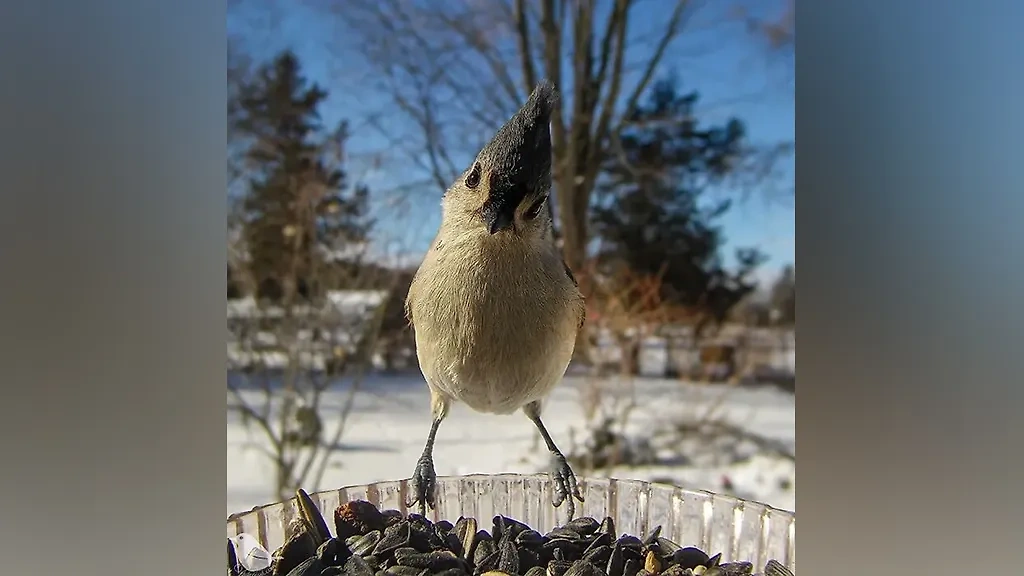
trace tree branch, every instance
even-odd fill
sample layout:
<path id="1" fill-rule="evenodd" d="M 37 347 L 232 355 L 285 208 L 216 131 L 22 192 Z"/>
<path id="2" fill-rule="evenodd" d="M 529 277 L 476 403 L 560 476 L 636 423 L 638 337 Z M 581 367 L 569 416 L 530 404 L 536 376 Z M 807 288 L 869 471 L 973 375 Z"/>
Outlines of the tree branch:
<path id="1" fill-rule="evenodd" d="M 614 36 L 620 19 L 628 9 L 631 0 L 616 0 L 611 13 L 606 24 L 605 31 L 602 37 L 599 63 L 598 68 L 592 79 L 594 84 L 599 87 L 603 85 L 611 52 Z M 619 52 L 623 51 L 620 47 Z"/>
<path id="2" fill-rule="evenodd" d="M 603 82 L 604 68 L 607 62 L 607 51 L 613 43 L 611 37 L 614 35 L 615 53 L 612 68 L 612 74 L 600 116 L 594 133 L 592 137 L 594 144 L 589 151 L 589 165 L 592 173 L 591 177 L 595 176 L 600 167 L 599 159 L 608 129 L 620 91 L 626 44 L 625 40 L 628 23 L 629 0 L 617 0 L 612 15 L 609 20 L 609 27 L 604 43 L 600 75 Z"/>
<path id="3" fill-rule="evenodd" d="M 514 16 L 517 32 L 518 43 L 523 74 L 523 79 L 527 93 L 532 91 L 537 82 L 533 61 L 527 17 L 525 11 L 525 0 L 515 0 L 515 7 Z"/>
<path id="4" fill-rule="evenodd" d="M 555 0 L 542 0 L 541 30 L 544 41 L 544 48 L 543 57 L 548 78 L 560 91 L 562 87 L 561 68 L 561 19 L 556 23 L 555 16 Z M 563 100 L 559 99 L 551 114 L 553 149 L 557 151 L 564 150 L 566 139 L 566 129 L 563 111 L 564 107 Z M 564 12 L 564 2 L 561 6 Z"/>
<path id="5" fill-rule="evenodd" d="M 270 424 L 269 419 L 265 417 L 252 408 L 244 398 L 236 386 L 229 384 L 228 388 L 232 393 L 235 399 L 236 403 L 233 407 L 247 418 L 255 422 L 265 433 L 275 450 L 279 452 L 281 447 L 281 443 Z"/>
<path id="6" fill-rule="evenodd" d="M 495 78 L 513 103 L 519 103 L 521 99 L 507 68 L 495 55 L 484 36 L 480 31 L 467 25 L 465 20 L 451 18 L 442 14 L 438 14 L 439 18 L 453 31 L 463 38 L 485 61 L 493 73 Z"/>
<path id="7" fill-rule="evenodd" d="M 341 412 L 342 416 L 329 447 L 336 447 L 342 436 L 348 419 L 354 405 L 355 396 L 361 386 L 369 360 L 368 356 L 373 352 L 370 344 L 378 340 L 388 303 L 386 298 L 376 309 L 372 323 L 368 328 L 363 342 L 361 358 L 357 365 L 357 371 L 352 381 L 352 385 L 346 399 Z M 330 454 L 329 451 L 322 460 L 315 476 L 314 486 L 319 486 L 326 471 Z M 388 298 L 392 298 L 394 294 L 389 294 Z M 395 288 L 392 284 L 392 293 Z"/>
<path id="8" fill-rule="evenodd" d="M 676 4 L 663 35 L 659 41 L 640 79 L 628 99 L 619 121 L 613 132 L 619 133 L 629 117 L 633 113 L 640 98 L 653 77 L 657 67 L 661 60 L 668 46 L 678 33 L 686 9 L 693 0 L 677 0 Z"/>

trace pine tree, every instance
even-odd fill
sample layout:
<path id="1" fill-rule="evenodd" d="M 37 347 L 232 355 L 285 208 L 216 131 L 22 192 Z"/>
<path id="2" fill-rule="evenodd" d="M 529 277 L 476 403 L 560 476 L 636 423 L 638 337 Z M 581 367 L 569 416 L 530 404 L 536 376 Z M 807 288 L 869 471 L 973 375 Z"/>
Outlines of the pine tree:
<path id="1" fill-rule="evenodd" d="M 367 192 L 365 188 L 348 189 L 339 151 L 347 138 L 344 124 L 332 132 L 325 130 L 318 109 L 327 97 L 326 91 L 303 76 L 298 59 L 292 52 L 286 50 L 262 68 L 240 88 L 238 129 L 250 142 L 245 156 L 251 176 L 242 209 L 244 214 L 244 235 L 258 297 L 274 301 L 314 298 L 331 285 L 324 273 L 334 253 L 364 242 L 371 223 L 367 218 Z"/>
<path id="2" fill-rule="evenodd" d="M 664 302 L 707 313 L 718 322 L 723 321 L 730 309 L 757 285 L 747 278 L 764 259 L 758 250 L 742 249 L 736 253 L 737 265 L 733 271 L 727 270 L 720 256 L 724 237 L 716 221 L 730 209 L 729 201 L 707 204 L 702 195 L 707 186 L 729 175 L 742 150 L 745 127 L 735 118 L 720 126 L 700 128 L 693 114 L 698 97 L 696 93 L 680 94 L 672 80 L 663 80 L 653 87 L 649 99 L 630 119 L 631 128 L 622 137 L 618 153 L 612 156 L 606 168 L 608 179 L 603 188 L 609 199 L 593 208 L 594 229 L 599 241 L 596 259 L 604 274 L 612 278 L 625 268 L 634 274 L 662 277 L 662 298 Z"/>

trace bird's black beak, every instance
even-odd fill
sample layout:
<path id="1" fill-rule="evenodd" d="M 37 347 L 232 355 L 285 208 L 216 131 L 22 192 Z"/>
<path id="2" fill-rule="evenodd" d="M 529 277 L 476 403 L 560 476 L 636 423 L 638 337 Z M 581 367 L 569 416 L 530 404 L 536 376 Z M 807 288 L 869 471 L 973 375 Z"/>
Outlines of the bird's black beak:
<path id="1" fill-rule="evenodd" d="M 515 206 L 506 204 L 502 206 L 495 206 L 490 210 L 485 209 L 484 214 L 485 223 L 487 224 L 489 232 L 492 235 L 500 231 L 508 229 L 514 225 L 514 214 Z"/>
<path id="2" fill-rule="evenodd" d="M 521 109 L 505 123 L 492 139 L 480 152 L 477 160 L 490 172 L 490 186 L 488 196 L 482 210 L 483 219 L 491 235 L 514 226 L 515 212 L 524 199 L 546 192 L 550 188 L 552 154 L 550 134 L 550 115 L 557 98 L 553 85 L 548 82 L 542 82 L 536 88 Z"/>

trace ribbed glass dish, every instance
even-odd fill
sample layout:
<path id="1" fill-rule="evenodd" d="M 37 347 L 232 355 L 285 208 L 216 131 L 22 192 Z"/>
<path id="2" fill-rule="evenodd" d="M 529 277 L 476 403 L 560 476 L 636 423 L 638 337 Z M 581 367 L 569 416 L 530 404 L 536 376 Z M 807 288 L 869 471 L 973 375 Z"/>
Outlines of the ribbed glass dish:
<path id="1" fill-rule="evenodd" d="M 617 532 L 643 536 L 660 524 L 663 536 L 683 546 L 696 546 L 711 554 L 722 553 L 722 561 L 750 561 L 760 569 L 772 558 L 795 571 L 795 514 L 758 503 L 702 491 L 688 490 L 668 485 L 632 480 L 586 478 L 580 480 L 580 488 L 586 502 L 577 504 L 576 516 L 589 516 L 599 519 L 610 516 L 615 520 Z M 439 477 L 437 485 L 437 508 L 427 514 L 434 521 L 445 519 L 453 522 L 461 516 L 474 517 L 489 531 L 491 517 L 501 514 L 523 522 L 543 533 L 566 521 L 566 504 L 556 509 L 552 505 L 552 485 L 547 475 L 522 475 L 506 474 Z M 401 480 L 323 491 L 310 494 L 333 530 L 333 512 L 336 507 L 351 500 L 367 500 L 380 508 L 411 512 L 406 505 L 411 492 L 408 480 Z M 267 550 L 273 551 L 284 543 L 286 526 L 297 514 L 295 499 L 232 515 L 227 522 L 227 537 L 245 533 L 255 536 Z"/>

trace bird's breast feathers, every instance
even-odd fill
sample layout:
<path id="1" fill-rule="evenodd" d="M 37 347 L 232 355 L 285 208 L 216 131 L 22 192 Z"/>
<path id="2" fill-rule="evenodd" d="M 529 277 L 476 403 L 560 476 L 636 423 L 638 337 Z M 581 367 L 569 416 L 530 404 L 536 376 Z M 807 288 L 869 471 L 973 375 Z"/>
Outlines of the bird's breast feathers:
<path id="1" fill-rule="evenodd" d="M 575 285 L 566 274 L 561 260 L 554 254 L 528 255 L 506 252 L 500 258 L 490 254 L 437 247 L 425 259 L 410 290 L 408 308 L 415 332 L 417 354 L 422 372 L 431 386 L 478 411 L 505 414 L 513 412 L 529 402 L 541 399 L 561 380 L 571 358 L 583 311 L 582 299 Z"/>

